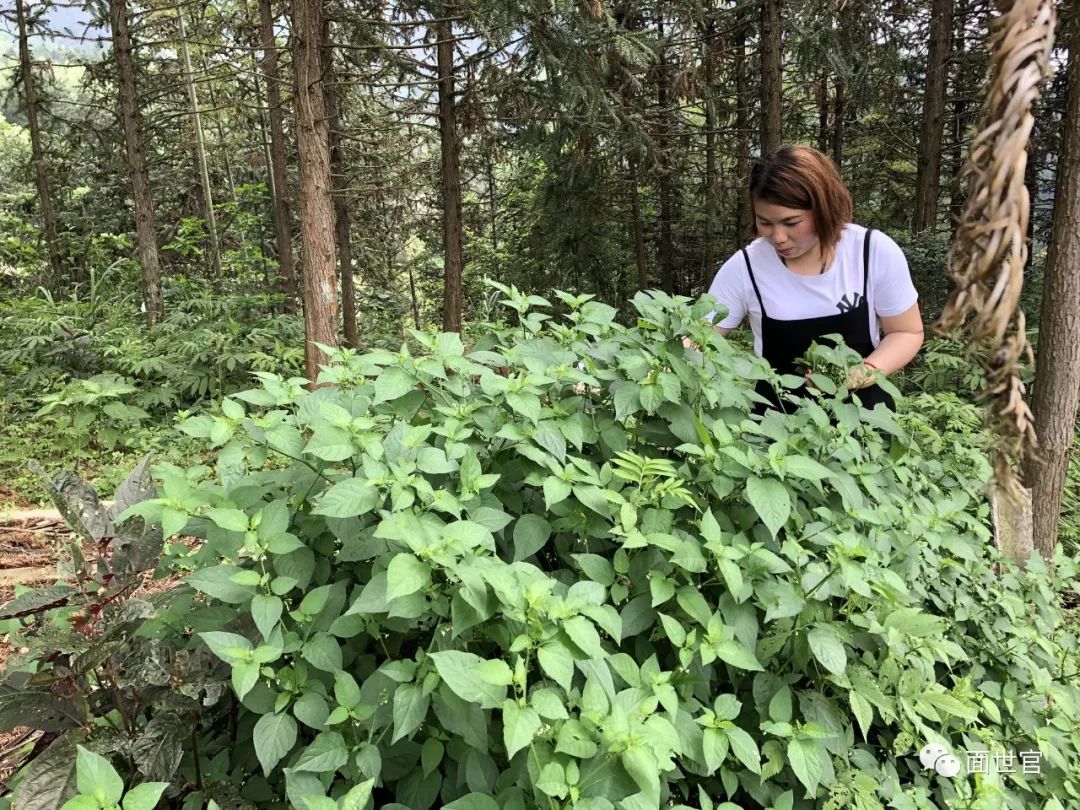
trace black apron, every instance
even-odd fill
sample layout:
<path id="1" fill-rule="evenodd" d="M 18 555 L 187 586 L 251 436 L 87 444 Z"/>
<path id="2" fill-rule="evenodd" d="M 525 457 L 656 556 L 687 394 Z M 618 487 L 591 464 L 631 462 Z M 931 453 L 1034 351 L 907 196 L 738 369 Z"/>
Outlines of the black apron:
<path id="1" fill-rule="evenodd" d="M 814 340 L 824 344 L 823 336 L 836 333 L 842 336 L 846 345 L 856 350 L 864 358 L 870 355 L 874 349 L 869 323 L 869 308 L 867 297 L 870 239 L 872 231 L 868 229 L 865 235 L 863 249 L 863 268 L 864 272 L 862 296 L 857 306 L 833 315 L 789 320 L 772 319 L 767 313 L 755 279 L 747 251 L 742 251 L 748 272 L 761 309 L 761 333 L 762 355 L 779 374 L 793 374 L 802 377 L 805 371 L 796 365 L 796 359 L 805 354 Z M 767 400 L 769 405 L 755 406 L 755 412 L 761 414 L 770 407 L 790 413 L 798 404 L 782 400 L 769 382 L 761 380 L 756 387 L 757 393 Z M 871 409 L 880 401 L 890 409 L 896 409 L 891 396 L 875 384 L 853 391 L 865 407 Z"/>

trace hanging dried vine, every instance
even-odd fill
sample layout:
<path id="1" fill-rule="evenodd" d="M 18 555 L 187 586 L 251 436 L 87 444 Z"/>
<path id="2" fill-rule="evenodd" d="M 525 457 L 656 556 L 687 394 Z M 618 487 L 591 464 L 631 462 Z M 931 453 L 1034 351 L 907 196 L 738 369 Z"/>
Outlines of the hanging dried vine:
<path id="1" fill-rule="evenodd" d="M 982 108 L 980 125 L 962 174 L 969 191 L 948 257 L 948 270 L 956 285 L 935 328 L 940 333 L 950 333 L 963 323 L 973 353 L 978 352 L 985 374 L 986 424 L 998 437 L 992 461 L 998 486 L 1017 494 L 1021 488 L 1012 464 L 1035 450 L 1036 440 L 1032 414 L 1023 398 L 1025 387 L 1020 377 L 1021 360 L 1034 361 L 1026 335 L 1024 314 L 1018 308 L 1028 247 L 1026 243 L 1030 199 L 1024 183 L 1028 143 L 1034 121 L 1032 110 L 1041 83 L 1049 76 L 1055 20 L 1053 0 L 998 0 L 1000 15 L 993 23 L 988 93 Z"/>

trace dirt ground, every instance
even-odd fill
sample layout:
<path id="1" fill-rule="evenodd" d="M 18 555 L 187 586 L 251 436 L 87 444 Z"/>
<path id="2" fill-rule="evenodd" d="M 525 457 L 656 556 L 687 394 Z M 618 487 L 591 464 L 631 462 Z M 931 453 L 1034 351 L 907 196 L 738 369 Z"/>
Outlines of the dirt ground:
<path id="1" fill-rule="evenodd" d="M 64 551 L 72 535 L 55 509 L 42 509 L 8 499 L 4 489 L 0 487 L 0 606 L 12 599 L 17 585 L 48 585 L 58 580 L 57 563 L 66 556 Z M 29 752 L 40 732 L 24 728 L 17 728 L 9 732 L 0 732 L 0 796 L 6 781 L 16 770 Z M 154 578 L 150 571 L 141 574 L 142 583 L 132 596 L 143 596 L 166 590 L 177 583 L 178 577 Z M 0 673 L 11 654 L 16 651 L 10 634 L 0 633 Z M 197 538 L 186 538 L 181 542 L 198 543 Z"/>
<path id="2" fill-rule="evenodd" d="M 66 526 L 52 510 L 26 509 L 27 504 L 12 501 L 10 492 L 0 487 L 0 561 L 0 606 L 13 598 L 16 585 L 47 584 L 57 577 L 56 565 L 67 534 Z M 0 785 L 4 784 L 15 770 L 40 732 L 20 727 L 7 732 L 0 732 Z M 12 640 L 9 634 L 0 634 L 0 671 L 12 651 Z"/>
<path id="3" fill-rule="evenodd" d="M 9 509 L 0 510 L 0 605 L 13 598 L 15 585 L 34 585 L 52 582 L 57 576 L 56 567 L 60 552 L 69 536 L 68 530 L 55 510 L 33 509 Z M 3 649 L 4 637 L 0 635 L 0 668 L 4 662 Z"/>

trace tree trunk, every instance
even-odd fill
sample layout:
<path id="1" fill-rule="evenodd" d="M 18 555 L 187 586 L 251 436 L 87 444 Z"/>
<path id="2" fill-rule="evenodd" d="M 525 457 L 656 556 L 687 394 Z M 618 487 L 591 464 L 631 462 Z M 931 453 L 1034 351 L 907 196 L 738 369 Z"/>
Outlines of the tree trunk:
<path id="1" fill-rule="evenodd" d="M 776 150 L 782 143 L 782 119 L 781 50 L 782 40 L 780 24 L 780 0 L 762 0 L 760 25 L 761 29 L 761 112 L 760 139 L 761 157 L 766 157 Z"/>
<path id="2" fill-rule="evenodd" d="M 132 46 L 128 24 L 127 0 L 109 0 L 113 47 L 117 66 L 120 112 L 124 130 L 126 154 L 133 199 L 137 250 L 141 271 L 145 313 L 148 325 L 153 326 L 164 317 L 160 267 L 156 242 L 154 210 L 146 161 L 141 117 L 138 104 Z"/>
<path id="3" fill-rule="evenodd" d="M 499 243 L 498 232 L 497 186 L 494 170 L 494 164 L 490 152 L 486 157 L 485 167 L 488 190 L 488 194 L 491 243 L 495 265 L 495 272 L 497 277 L 501 277 L 501 269 L 498 254 Z"/>
<path id="4" fill-rule="evenodd" d="M 293 0 L 292 34 L 294 47 L 296 140 L 299 160 L 301 227 L 303 255 L 303 291 L 306 371 L 314 385 L 319 372 L 319 366 L 326 363 L 326 356 L 317 344 L 338 346 L 338 298 L 335 265 L 334 215 L 331 194 L 329 135 L 323 85 L 321 35 L 323 27 L 323 0 Z"/>
<path id="5" fill-rule="evenodd" d="M 749 112 L 751 105 L 746 72 L 745 45 L 747 26 L 745 11 L 738 11 L 734 41 L 734 58 L 736 122 L 735 166 L 736 182 L 735 229 L 735 243 L 740 247 L 748 235 L 749 229 L 748 220 L 749 206 L 747 193 L 750 172 L 749 119 Z"/>
<path id="6" fill-rule="evenodd" d="M 409 282 L 411 311 L 414 319 L 414 325 L 417 330 L 421 329 L 421 323 L 420 319 L 418 298 L 413 270 L 411 262 L 407 264 L 407 273 Z"/>
<path id="7" fill-rule="evenodd" d="M 50 274 L 45 286 L 55 292 L 61 285 L 63 272 L 58 240 L 56 219 L 52 200 L 50 182 L 43 151 L 37 113 L 37 101 L 29 45 L 24 0 L 16 0 L 16 10 L 18 27 L 20 67 L 22 73 L 35 179 L 39 197 L 50 269 Z"/>
<path id="8" fill-rule="evenodd" d="M 716 268 L 715 245 L 718 200 L 716 131 L 718 126 L 717 104 L 715 86 L 715 70 L 713 40 L 716 35 L 715 28 L 715 18 L 710 17 L 707 29 L 705 65 L 705 108 L 706 150 L 704 196 L 705 200 L 705 238 L 703 264 L 698 282 L 703 292 L 707 291 Z"/>
<path id="9" fill-rule="evenodd" d="M 1070 0 L 1070 35 L 1067 82 L 1067 98 L 1053 215 L 1053 234 L 1047 254 L 1033 401 L 1033 408 L 1041 458 L 1025 465 L 1025 484 L 1032 488 L 1035 547 L 1049 559 L 1056 545 L 1062 494 L 1075 430 L 1080 384 L 1080 217 L 1080 0 Z"/>
<path id="10" fill-rule="evenodd" d="M 818 150 L 826 154 L 830 148 L 829 141 L 829 102 L 828 81 L 829 77 L 828 70 L 823 68 L 816 86 L 816 91 L 818 111 Z"/>
<path id="11" fill-rule="evenodd" d="M 185 72 L 185 76 L 192 113 L 192 126 L 194 133 L 194 145 L 197 169 L 201 183 L 212 265 L 216 279 L 221 276 L 221 265 L 216 222 L 205 147 L 200 110 L 190 55 L 182 4 L 176 7 L 179 30 L 181 49 Z"/>
<path id="12" fill-rule="evenodd" d="M 448 332 L 461 332 L 462 300 L 463 243 L 461 216 L 461 188 L 459 164 L 459 139 L 457 130 L 454 94 L 454 46 L 451 23 L 444 18 L 435 22 L 437 43 L 438 91 L 444 243 L 444 280 L 443 331 Z"/>
<path id="13" fill-rule="evenodd" d="M 328 20 L 324 20 L 323 47 L 326 111 L 330 127 L 329 136 L 330 162 L 333 193 L 333 202 L 337 256 L 340 271 L 344 337 L 346 346 L 357 348 L 359 343 L 356 315 L 356 302 L 351 250 L 350 221 L 346 192 L 347 185 L 341 135 L 343 124 L 333 61 L 333 47 Z"/>
<path id="14" fill-rule="evenodd" d="M 213 120 L 219 143 L 224 150 L 222 155 L 230 197 L 233 203 L 237 203 L 235 176 L 233 171 L 231 159 L 229 155 L 228 142 L 220 115 L 214 115 Z M 213 83 L 207 82 L 208 97 L 211 110 L 217 110 L 218 105 Z M 204 52 L 202 56 L 202 68 L 205 75 L 209 75 L 210 69 Z M 256 86 L 256 104 L 261 105 L 261 94 Z M 265 133 L 265 123 L 260 120 L 260 133 Z M 259 106 L 260 119 L 262 118 L 262 107 Z M 252 51 L 252 58 L 254 61 L 254 55 Z"/>
<path id="15" fill-rule="evenodd" d="M 844 137 L 844 125 L 846 113 L 846 82 L 844 76 L 838 74 L 835 79 L 834 90 L 833 123 L 832 132 L 832 159 L 838 168 L 842 165 Z"/>
<path id="16" fill-rule="evenodd" d="M 658 18 L 659 55 L 657 77 L 658 125 L 659 175 L 657 179 L 659 196 L 660 233 L 659 250 L 659 260 L 662 289 L 669 294 L 675 294 L 676 288 L 672 226 L 673 217 L 671 157 L 669 153 L 670 143 L 668 76 L 664 26 L 661 9 Z"/>
<path id="17" fill-rule="evenodd" d="M 638 291 L 644 291 L 648 289 L 648 270 L 639 191 L 639 178 L 637 158 L 633 156 L 630 160 L 630 176 L 632 215 L 632 222 L 635 256 L 638 275 Z"/>
<path id="18" fill-rule="evenodd" d="M 912 228 L 913 235 L 932 229 L 936 226 L 941 159 L 942 137 L 952 25 L 953 0 L 933 0 L 931 16 L 931 36 L 923 101 Z"/>
<path id="19" fill-rule="evenodd" d="M 276 209 L 275 202 L 277 198 L 273 170 L 273 160 L 271 154 L 270 137 L 265 112 L 265 104 L 259 78 L 259 69 L 253 47 L 250 52 L 251 56 L 253 84 L 263 156 L 264 169 L 267 177 L 268 195 L 268 213 L 271 224 L 276 225 Z M 271 277 L 269 256 L 270 252 L 267 247 L 264 224 L 260 223 L 259 230 L 264 264 L 265 282 L 268 289 L 272 289 L 275 285 L 280 286 L 280 274 L 276 280 Z M 278 256 L 280 269 L 280 253 Z"/>
<path id="20" fill-rule="evenodd" d="M 949 209 L 950 235 L 954 236 L 965 198 L 961 176 L 963 166 L 965 138 L 972 117 L 969 111 L 970 104 L 967 94 L 971 91 L 966 68 L 967 60 L 959 57 L 967 53 L 966 35 L 969 18 L 969 0 L 959 0 L 954 19 L 954 37 L 951 49 L 957 63 L 953 81 L 952 104 L 952 142 L 950 147 L 949 168 L 949 188 L 950 200 Z"/>
<path id="21" fill-rule="evenodd" d="M 285 144 L 283 126 L 282 106 L 278 68 L 277 47 L 273 29 L 273 15 L 271 9 L 271 0 L 259 0 L 260 33 L 263 53 L 261 67 L 266 86 L 268 113 L 270 124 L 271 185 L 273 197 L 272 205 L 276 247 L 278 252 L 285 313 L 296 313 L 296 277 L 290 230 L 290 207 L 287 189 Z"/>

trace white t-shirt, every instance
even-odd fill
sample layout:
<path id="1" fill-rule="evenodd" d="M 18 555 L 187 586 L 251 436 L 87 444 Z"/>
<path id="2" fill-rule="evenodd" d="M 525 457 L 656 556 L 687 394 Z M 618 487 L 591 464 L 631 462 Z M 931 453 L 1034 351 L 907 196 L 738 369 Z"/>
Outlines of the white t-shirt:
<path id="1" fill-rule="evenodd" d="M 767 239 L 759 237 L 746 248 L 761 297 L 769 317 L 780 320 L 791 320 L 832 315 L 847 311 L 860 303 L 863 289 L 863 244 L 867 228 L 850 222 L 843 228 L 834 260 L 822 275 L 802 276 L 788 269 Z M 869 328 L 874 347 L 881 341 L 878 315 L 888 317 L 903 313 L 916 303 L 918 298 L 904 254 L 894 240 L 881 231 L 875 231 L 871 237 L 867 291 L 869 306 Z M 741 250 L 720 266 L 708 292 L 729 309 L 729 315 L 714 325 L 727 328 L 735 328 L 748 316 L 754 339 L 755 353 L 762 353 L 761 310 Z"/>

